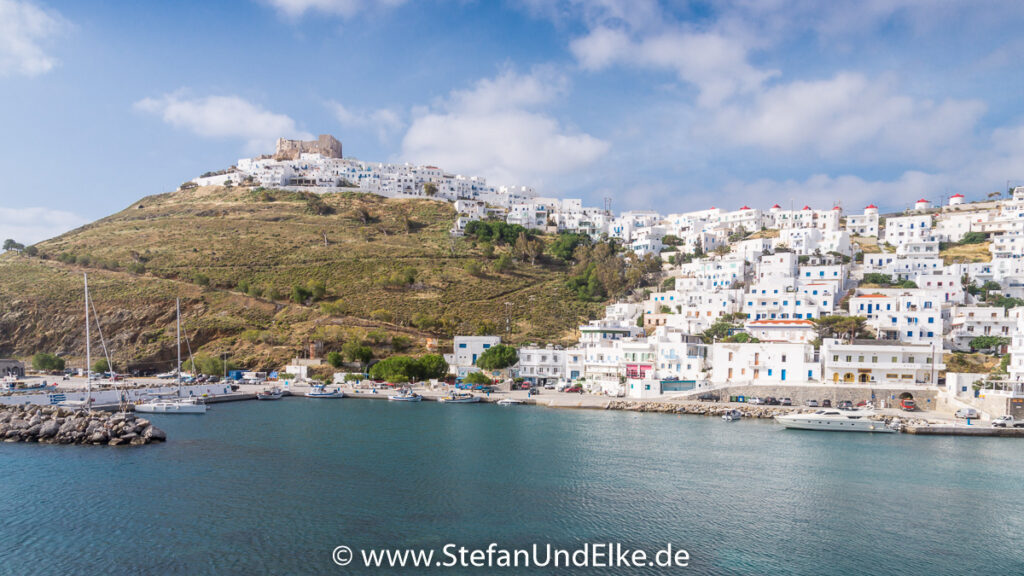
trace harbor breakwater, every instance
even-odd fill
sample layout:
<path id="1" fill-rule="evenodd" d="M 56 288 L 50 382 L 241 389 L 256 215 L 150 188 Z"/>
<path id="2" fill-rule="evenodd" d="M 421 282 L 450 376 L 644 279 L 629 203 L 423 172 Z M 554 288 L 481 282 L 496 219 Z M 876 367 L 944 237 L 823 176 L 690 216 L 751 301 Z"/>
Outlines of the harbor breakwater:
<path id="1" fill-rule="evenodd" d="M 0 406 L 0 438 L 5 442 L 33 442 L 51 444 L 85 445 L 136 446 L 166 441 L 166 434 L 147 420 L 132 413 L 114 413 L 99 411 L 75 411 L 60 407 L 23 405 L 25 406 Z"/>

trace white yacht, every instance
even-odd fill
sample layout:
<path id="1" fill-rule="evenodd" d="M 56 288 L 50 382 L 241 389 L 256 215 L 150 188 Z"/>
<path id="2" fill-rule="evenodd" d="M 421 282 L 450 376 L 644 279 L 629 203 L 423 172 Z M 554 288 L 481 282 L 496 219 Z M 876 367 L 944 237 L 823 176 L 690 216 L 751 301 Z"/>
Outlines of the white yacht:
<path id="1" fill-rule="evenodd" d="M 897 430 L 887 427 L 884 422 L 872 419 L 875 414 L 873 411 L 861 410 L 844 411 L 836 409 L 824 409 L 811 413 L 798 413 L 776 416 L 775 420 L 787 428 L 798 429 L 834 431 L 891 433 Z"/>
<path id="2" fill-rule="evenodd" d="M 204 414 L 208 411 L 206 404 L 200 399 L 189 397 L 181 397 L 181 346 L 180 298 L 176 302 L 177 362 L 176 376 L 177 382 L 177 390 L 171 398 L 171 394 L 151 394 L 149 399 L 137 403 L 134 407 L 134 411 L 139 413 L 186 414 Z"/>

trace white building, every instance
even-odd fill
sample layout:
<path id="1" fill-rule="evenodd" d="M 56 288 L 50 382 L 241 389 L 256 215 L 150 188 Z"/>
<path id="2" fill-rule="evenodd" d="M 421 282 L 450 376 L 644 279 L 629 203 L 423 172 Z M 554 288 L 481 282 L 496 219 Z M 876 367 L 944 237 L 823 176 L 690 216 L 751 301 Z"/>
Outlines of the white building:
<path id="1" fill-rule="evenodd" d="M 813 346 L 809 344 L 783 343 L 717 343 L 712 346 L 711 361 L 711 382 L 716 385 L 737 384 L 777 384 L 804 383 L 820 381 L 820 367 L 815 355 Z"/>
<path id="2" fill-rule="evenodd" d="M 1002 307 L 982 306 L 954 306 L 951 311 L 951 332 L 946 336 L 952 348 L 956 350 L 970 351 L 970 340 L 982 336 L 992 336 L 1012 339 L 1017 323 L 1017 317 Z"/>
<path id="3" fill-rule="evenodd" d="M 500 343 L 501 339 L 497 336 L 455 336 L 453 346 L 454 353 L 446 356 L 450 369 L 457 377 L 461 378 L 472 372 L 479 371 L 476 365 L 478 358 L 488 349 Z"/>
<path id="4" fill-rule="evenodd" d="M 809 320 L 796 319 L 780 320 L 763 319 L 748 321 L 745 325 L 746 333 L 762 342 L 774 342 L 811 343 L 817 336 L 814 323 Z"/>
<path id="5" fill-rule="evenodd" d="M 821 349 L 825 382 L 915 385 L 937 385 L 939 372 L 946 369 L 942 361 L 942 351 L 941 346 L 865 340 L 860 340 L 850 344 L 834 339 L 824 339 Z"/>
<path id="6" fill-rule="evenodd" d="M 534 384 L 542 385 L 566 378 L 566 352 L 563 348 L 550 345 L 540 347 L 533 345 L 520 348 L 518 352 L 519 360 L 517 367 L 517 375 Z"/>
<path id="7" fill-rule="evenodd" d="M 852 235 L 877 238 L 879 233 L 879 214 L 877 206 L 870 204 L 864 210 L 863 214 L 859 215 L 851 215 L 847 216 L 846 229 Z"/>

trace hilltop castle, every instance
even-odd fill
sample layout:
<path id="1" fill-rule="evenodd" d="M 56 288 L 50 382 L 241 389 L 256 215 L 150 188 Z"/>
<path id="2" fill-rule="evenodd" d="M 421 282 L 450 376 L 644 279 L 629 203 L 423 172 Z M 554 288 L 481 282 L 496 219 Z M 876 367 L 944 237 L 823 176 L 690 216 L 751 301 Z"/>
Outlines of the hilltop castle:
<path id="1" fill-rule="evenodd" d="M 326 158 L 333 158 L 338 159 L 342 158 L 342 144 L 331 135 L 320 135 L 317 140 L 310 141 L 292 140 L 281 138 L 277 140 L 275 153 L 273 157 L 276 160 L 297 160 L 304 153 L 316 153 Z"/>

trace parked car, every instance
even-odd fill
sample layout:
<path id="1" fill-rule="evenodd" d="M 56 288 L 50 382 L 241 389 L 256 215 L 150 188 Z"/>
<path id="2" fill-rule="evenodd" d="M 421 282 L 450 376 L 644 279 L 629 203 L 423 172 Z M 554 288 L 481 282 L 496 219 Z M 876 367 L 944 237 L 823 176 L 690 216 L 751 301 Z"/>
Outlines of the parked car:
<path id="1" fill-rule="evenodd" d="M 747 403 L 749 404 L 758 405 L 763 405 L 765 404 L 765 400 L 763 398 L 759 397 L 751 397 L 747 399 Z"/>
<path id="2" fill-rule="evenodd" d="M 905 411 L 913 411 L 917 410 L 916 403 L 913 399 L 906 398 L 908 399 L 902 399 L 900 403 L 900 408 Z"/>
<path id="3" fill-rule="evenodd" d="M 830 399 L 826 399 L 824 400 L 823 400 L 821 405 L 822 407 L 831 408 L 832 404 Z"/>
<path id="4" fill-rule="evenodd" d="M 789 397 L 785 397 L 780 399 L 780 405 L 785 406 L 792 406 L 792 401 Z"/>
<path id="5" fill-rule="evenodd" d="M 554 390 L 556 387 L 556 385 L 552 383 L 549 383 L 544 385 L 544 389 L 550 390 Z"/>
<path id="6" fill-rule="evenodd" d="M 1024 420 L 1017 421 L 1012 415 L 1006 415 L 996 419 L 992 421 L 992 427 L 1007 427 L 1020 428 L 1024 427 Z"/>
<path id="7" fill-rule="evenodd" d="M 807 407 L 819 407 L 819 404 L 817 400 L 812 399 L 807 401 L 806 404 Z"/>
<path id="8" fill-rule="evenodd" d="M 566 389 L 565 387 L 564 392 L 573 393 L 577 393 L 581 392 L 582 388 L 579 386 L 572 386 L 567 388 Z"/>
<path id="9" fill-rule="evenodd" d="M 976 419 L 980 418 L 980 413 L 976 409 L 968 407 L 964 407 L 957 410 L 955 414 L 956 418 L 972 419 Z"/>
<path id="10" fill-rule="evenodd" d="M 523 383 L 519 385 L 519 389 L 524 390 L 530 390 L 533 386 L 532 384 L 528 383 Z"/>
<path id="11" fill-rule="evenodd" d="M 853 410 L 854 408 L 853 402 L 848 400 L 844 400 L 837 403 L 837 408 L 841 410 Z"/>
<path id="12" fill-rule="evenodd" d="M 711 392 L 705 392 L 698 395 L 697 399 L 701 401 L 712 401 L 717 402 L 720 400 L 720 396 Z"/>
<path id="13" fill-rule="evenodd" d="M 780 405 L 780 401 L 777 398 L 773 397 L 768 397 L 764 399 L 764 404 L 769 405 Z"/>

